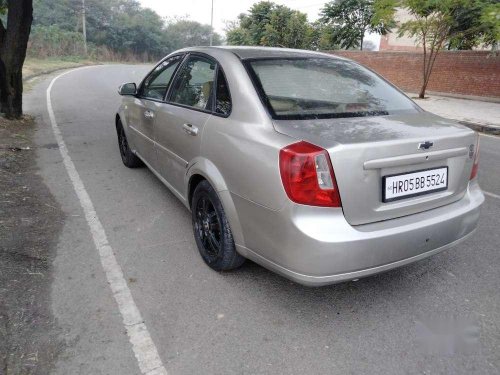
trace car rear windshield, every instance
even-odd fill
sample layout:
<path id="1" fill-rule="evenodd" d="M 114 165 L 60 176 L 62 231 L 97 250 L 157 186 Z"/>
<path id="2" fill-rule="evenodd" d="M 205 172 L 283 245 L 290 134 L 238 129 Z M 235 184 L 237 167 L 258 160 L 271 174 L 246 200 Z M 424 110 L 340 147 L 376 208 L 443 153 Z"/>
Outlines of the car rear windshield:
<path id="1" fill-rule="evenodd" d="M 247 65 L 259 92 L 274 118 L 279 119 L 343 118 L 348 117 L 386 115 L 405 112 L 409 113 L 418 111 L 416 106 L 405 96 L 380 77 L 369 70 L 353 62 L 332 58 L 277 58 L 275 59 L 259 59 L 247 61 Z"/>

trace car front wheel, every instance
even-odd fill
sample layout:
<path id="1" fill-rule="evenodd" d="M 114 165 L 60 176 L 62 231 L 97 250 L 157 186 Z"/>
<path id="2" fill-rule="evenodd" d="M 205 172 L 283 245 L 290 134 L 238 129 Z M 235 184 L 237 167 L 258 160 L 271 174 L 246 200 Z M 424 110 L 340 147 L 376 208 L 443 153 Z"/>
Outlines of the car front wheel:
<path id="1" fill-rule="evenodd" d="M 130 148 L 124 131 L 123 126 L 120 120 L 118 120 L 116 126 L 118 141 L 119 148 L 123 164 L 129 168 L 137 168 L 143 165 L 142 161 L 132 152 Z"/>

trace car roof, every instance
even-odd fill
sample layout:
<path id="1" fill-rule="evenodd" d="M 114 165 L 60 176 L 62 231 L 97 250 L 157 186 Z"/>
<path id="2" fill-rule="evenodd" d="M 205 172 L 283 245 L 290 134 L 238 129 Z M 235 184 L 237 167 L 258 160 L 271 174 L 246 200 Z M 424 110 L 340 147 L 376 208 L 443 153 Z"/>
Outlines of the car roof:
<path id="1" fill-rule="evenodd" d="M 264 47 L 242 46 L 214 46 L 210 47 L 191 47 L 183 49 L 180 51 L 203 52 L 208 52 L 211 50 L 225 51 L 234 54 L 244 61 L 244 59 L 265 58 L 311 58 L 326 57 L 346 60 L 343 58 L 325 53 L 307 50 L 292 49 L 286 48 Z"/>

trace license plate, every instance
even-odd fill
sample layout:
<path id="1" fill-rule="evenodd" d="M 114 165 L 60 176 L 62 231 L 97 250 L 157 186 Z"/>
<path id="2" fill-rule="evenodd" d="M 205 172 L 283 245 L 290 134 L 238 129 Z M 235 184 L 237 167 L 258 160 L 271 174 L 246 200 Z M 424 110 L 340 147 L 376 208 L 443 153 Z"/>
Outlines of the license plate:
<path id="1" fill-rule="evenodd" d="M 441 168 L 428 169 L 402 174 L 383 176 L 383 202 L 388 202 L 400 199 L 408 198 L 439 191 L 447 190 L 448 184 L 448 167 L 439 167 Z"/>

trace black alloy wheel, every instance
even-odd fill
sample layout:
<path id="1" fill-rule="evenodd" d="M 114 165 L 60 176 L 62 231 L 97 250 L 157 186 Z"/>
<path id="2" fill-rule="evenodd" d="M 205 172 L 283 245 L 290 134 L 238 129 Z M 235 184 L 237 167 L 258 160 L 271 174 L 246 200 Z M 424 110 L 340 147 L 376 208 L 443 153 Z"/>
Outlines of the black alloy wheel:
<path id="1" fill-rule="evenodd" d="M 117 121 L 116 127 L 118 139 L 118 143 L 121 157 L 124 165 L 130 168 L 135 168 L 140 167 L 144 164 L 142 162 L 130 149 L 124 129 L 120 120 Z"/>
<path id="2" fill-rule="evenodd" d="M 208 181 L 204 180 L 197 185 L 194 192 L 191 205 L 194 236 L 200 253 L 206 264 L 216 271 L 225 271 L 240 267 L 246 259 L 237 252 L 230 227 L 221 202 L 216 192 Z"/>
<path id="3" fill-rule="evenodd" d="M 195 230 L 196 230 L 207 255 L 207 262 L 212 263 L 218 259 L 221 249 L 221 223 L 213 204 L 207 195 L 202 195 L 200 199 L 197 202 L 195 216 Z"/>

